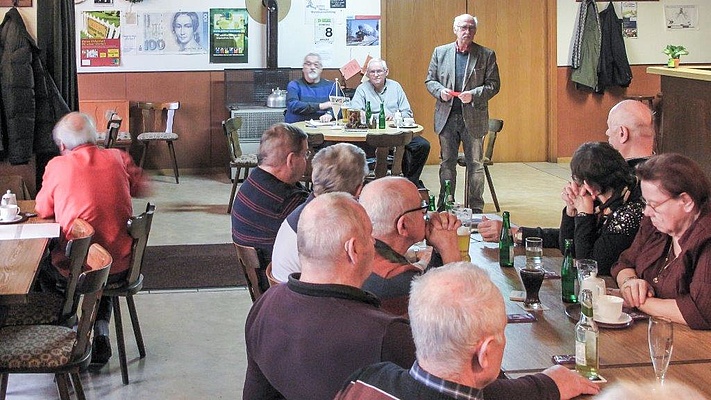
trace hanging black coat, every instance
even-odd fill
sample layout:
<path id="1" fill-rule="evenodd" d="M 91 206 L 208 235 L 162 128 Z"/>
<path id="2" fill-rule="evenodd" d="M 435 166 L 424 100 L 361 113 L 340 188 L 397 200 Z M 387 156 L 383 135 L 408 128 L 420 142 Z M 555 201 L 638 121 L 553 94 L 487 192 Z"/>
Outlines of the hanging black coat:
<path id="1" fill-rule="evenodd" d="M 632 72 L 628 60 L 624 40 L 622 34 L 622 20 L 618 18 L 612 2 L 610 2 L 607 8 L 599 13 L 600 22 L 602 37 L 601 51 L 598 68 L 598 85 L 595 90 L 600 93 L 606 88 L 612 86 L 618 86 L 627 87 L 631 83 L 632 77 Z"/>
<path id="2" fill-rule="evenodd" d="M 1 155 L 14 165 L 29 163 L 33 153 L 45 155 L 58 154 L 58 149 L 52 138 L 52 129 L 57 120 L 69 112 L 69 108 L 59 93 L 51 77 L 46 71 L 40 59 L 40 51 L 26 28 L 18 9 L 12 8 L 6 14 L 0 28 L 0 147 Z"/>

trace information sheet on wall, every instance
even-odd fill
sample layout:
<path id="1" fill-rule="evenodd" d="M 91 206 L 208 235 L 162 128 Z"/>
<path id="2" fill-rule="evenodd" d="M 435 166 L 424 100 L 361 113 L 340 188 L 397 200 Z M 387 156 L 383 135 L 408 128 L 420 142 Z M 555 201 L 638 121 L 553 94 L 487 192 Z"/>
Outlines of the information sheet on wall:
<path id="1" fill-rule="evenodd" d="M 76 5 L 78 32 L 77 43 L 81 50 L 78 62 L 79 72 L 124 71 L 217 70 L 236 64 L 232 67 L 263 68 L 266 63 L 265 11 L 260 1 L 257 9 L 260 15 L 254 15 L 245 0 L 232 2 L 228 7 L 217 7 L 223 1 L 209 0 L 197 6 L 194 2 L 159 0 L 127 5 L 122 2 L 86 3 Z M 368 57 L 380 57 L 380 0 L 276 0 L 285 5 L 284 16 L 280 11 L 278 55 L 280 67 L 300 67 L 304 55 L 310 52 L 320 52 L 325 67 L 340 67 L 354 60 L 361 62 Z"/>

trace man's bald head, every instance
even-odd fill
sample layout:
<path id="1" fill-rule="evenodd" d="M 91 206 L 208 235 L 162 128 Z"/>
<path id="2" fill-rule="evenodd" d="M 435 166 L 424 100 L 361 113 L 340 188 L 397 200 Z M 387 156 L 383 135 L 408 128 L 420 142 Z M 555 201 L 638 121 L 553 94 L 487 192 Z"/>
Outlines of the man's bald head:
<path id="1" fill-rule="evenodd" d="M 644 103 L 634 100 L 624 100 L 617 104 L 609 111 L 607 122 L 608 128 L 606 132 L 609 143 L 623 155 L 626 159 L 643 157 L 647 157 L 653 154 L 654 140 L 655 133 L 653 115 L 652 111 Z"/>

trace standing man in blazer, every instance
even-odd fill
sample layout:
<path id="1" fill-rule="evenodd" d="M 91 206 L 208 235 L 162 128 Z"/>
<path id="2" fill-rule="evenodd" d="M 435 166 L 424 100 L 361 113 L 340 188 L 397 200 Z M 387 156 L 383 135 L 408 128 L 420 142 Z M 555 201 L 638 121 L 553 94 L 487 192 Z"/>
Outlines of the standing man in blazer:
<path id="1" fill-rule="evenodd" d="M 468 197 L 470 206 L 475 213 L 481 213 L 483 209 L 484 172 L 482 163 L 483 149 L 483 140 L 488 130 L 488 101 L 499 92 L 500 86 L 499 72 L 494 51 L 473 42 L 477 29 L 477 18 L 468 14 L 463 14 L 454 19 L 453 29 L 456 36 L 456 42 L 436 47 L 433 53 L 425 82 L 428 90 L 436 100 L 434 120 L 434 128 L 439 137 L 441 149 L 439 208 L 443 207 L 444 185 L 445 180 L 451 180 L 453 192 L 456 185 L 456 165 L 460 143 L 462 143 L 469 176 L 469 191 L 464 195 Z"/>

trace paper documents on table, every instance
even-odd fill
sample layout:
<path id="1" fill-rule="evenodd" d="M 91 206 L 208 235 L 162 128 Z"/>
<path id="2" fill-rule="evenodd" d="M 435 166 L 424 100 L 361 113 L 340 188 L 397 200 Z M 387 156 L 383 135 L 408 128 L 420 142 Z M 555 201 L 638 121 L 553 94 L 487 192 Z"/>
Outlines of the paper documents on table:
<path id="1" fill-rule="evenodd" d="M 332 122 L 326 122 L 316 121 L 312 119 L 313 120 L 306 121 L 306 123 L 305 123 L 307 127 L 316 127 L 331 126 L 335 124 Z"/>
<path id="2" fill-rule="evenodd" d="M 47 238 L 52 238 L 59 237 L 60 231 L 60 227 L 58 223 L 39 223 L 37 224 L 24 224 L 4 225 L 0 226 L 0 240 L 13 240 L 24 239 Z"/>

